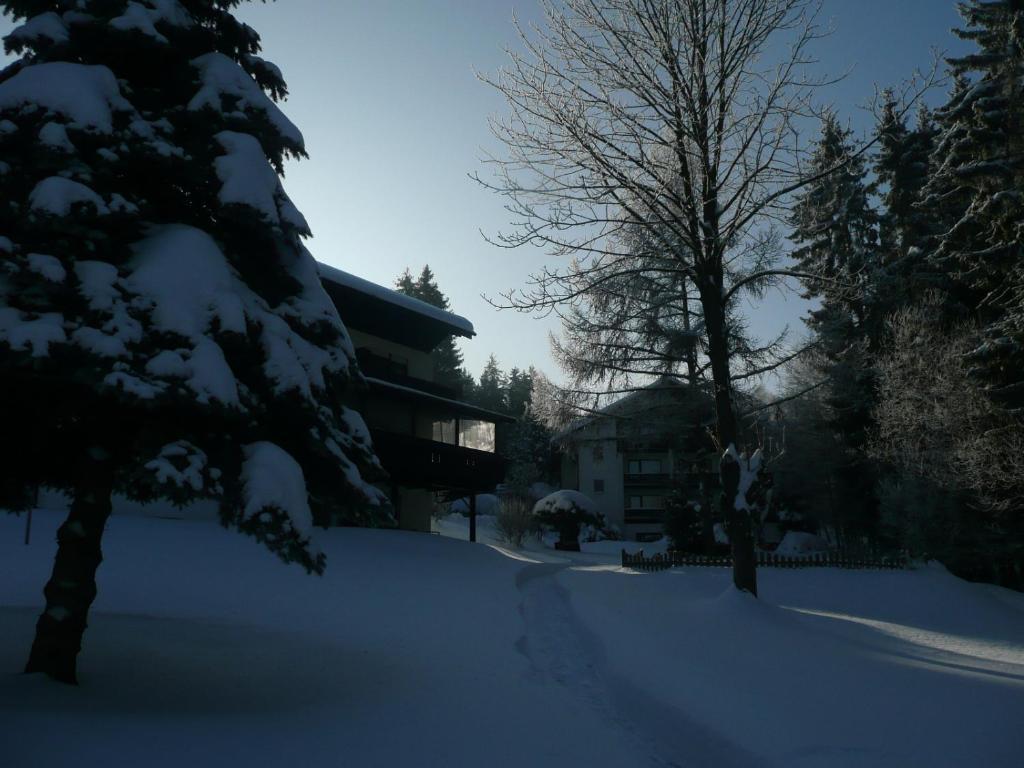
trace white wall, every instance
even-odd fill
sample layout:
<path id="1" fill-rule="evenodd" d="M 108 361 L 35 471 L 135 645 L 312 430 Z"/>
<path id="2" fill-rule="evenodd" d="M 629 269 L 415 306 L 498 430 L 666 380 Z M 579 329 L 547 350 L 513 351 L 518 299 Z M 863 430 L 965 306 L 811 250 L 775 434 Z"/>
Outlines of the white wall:
<path id="1" fill-rule="evenodd" d="M 623 489 L 623 458 L 616 450 L 616 440 L 606 432 L 597 439 L 586 439 L 577 443 L 579 468 L 579 490 L 594 501 L 600 512 L 604 515 L 606 523 L 622 527 L 623 523 L 624 496 Z M 598 492 L 594 490 L 594 480 L 604 480 L 604 492 Z M 601 461 L 594 461 L 594 447 L 599 447 L 603 453 Z"/>

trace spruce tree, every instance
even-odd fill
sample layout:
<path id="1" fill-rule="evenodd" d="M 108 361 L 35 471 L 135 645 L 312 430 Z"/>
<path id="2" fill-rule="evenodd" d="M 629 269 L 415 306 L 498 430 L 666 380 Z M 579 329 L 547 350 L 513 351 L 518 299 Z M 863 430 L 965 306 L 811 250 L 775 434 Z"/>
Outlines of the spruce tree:
<path id="1" fill-rule="evenodd" d="M 936 239 L 931 256 L 937 266 L 953 275 L 956 294 L 983 327 L 983 341 L 971 355 L 976 374 L 994 400 L 1014 412 L 1024 412 L 1024 3 L 1019 0 L 972 0 L 958 5 L 967 28 L 955 31 L 958 36 L 977 44 L 977 52 L 947 60 L 958 84 L 948 103 L 935 114 L 940 130 L 933 155 L 934 170 L 926 190 L 926 204 L 934 215 L 949 224 Z"/>
<path id="2" fill-rule="evenodd" d="M 882 189 L 880 196 L 884 210 L 879 217 L 879 239 L 884 261 L 888 264 L 896 263 L 922 251 L 925 239 L 932 230 L 927 213 L 919 205 L 924 187 L 928 180 L 928 164 L 934 137 L 934 127 L 930 112 L 924 106 L 918 111 L 917 125 L 912 129 L 908 128 L 892 91 L 887 91 L 878 125 L 876 130 L 879 150 L 874 165 L 875 176 Z"/>
<path id="3" fill-rule="evenodd" d="M 926 256 L 928 240 L 936 233 L 936 224 L 921 204 L 923 190 L 929 178 L 929 157 L 932 151 L 935 130 L 930 111 L 922 106 L 918 111 L 917 125 L 912 129 L 908 128 L 892 91 L 884 93 L 883 109 L 876 130 L 879 150 L 873 165 L 882 208 L 879 217 L 879 262 L 873 277 L 872 295 L 873 331 L 877 333 L 881 323 L 893 313 L 920 300 L 929 291 L 942 287 L 945 281 L 940 273 L 930 267 Z M 877 353 L 877 339 L 873 339 L 873 345 Z"/>
<path id="4" fill-rule="evenodd" d="M 1019 513 L 1024 495 L 1024 479 L 1011 458 L 1019 455 L 1019 435 L 1024 426 L 1024 2 L 1020 0 L 972 0 L 958 5 L 966 26 L 955 33 L 978 46 L 974 53 L 947 60 L 955 79 L 955 88 L 947 104 L 935 113 L 939 129 L 932 158 L 932 172 L 922 205 L 942 226 L 928 254 L 936 268 L 949 274 L 949 294 L 979 330 L 973 349 L 966 356 L 971 380 L 980 387 L 996 409 L 982 435 L 988 444 L 990 475 L 974 489 L 977 501 L 987 515 L 984 525 L 998 544 L 990 548 L 989 561 L 1003 583 L 1019 585 L 1024 577 L 1024 520 Z"/>
<path id="5" fill-rule="evenodd" d="M 482 408 L 501 413 L 507 412 L 507 377 L 501 369 L 493 353 L 489 358 L 480 376 L 479 381 L 475 389 L 473 403 Z"/>
<path id="6" fill-rule="evenodd" d="M 454 336 L 449 335 L 432 351 L 431 356 L 434 362 L 435 381 L 454 390 L 458 397 L 462 397 L 472 390 L 473 384 L 472 376 L 465 370 L 462 353 L 458 348 Z M 445 311 L 451 311 L 450 302 L 437 285 L 435 277 L 428 264 L 424 266 L 419 276 L 414 281 L 408 267 L 396 282 L 396 291 L 420 300 Z"/>
<path id="7" fill-rule="evenodd" d="M 527 370 L 521 370 L 516 367 L 512 368 L 508 375 L 507 384 L 506 406 L 508 414 L 518 419 L 524 417 L 532 401 L 532 395 L 533 381 L 536 374 L 535 370 L 532 366 Z"/>
<path id="8" fill-rule="evenodd" d="M 112 0 L 85 4 L 72 0 L 11 0 L 0 4 L 20 25 L 5 38 L 5 49 L 21 56 L 0 75 L 0 397 L 8 414 L 3 444 L 6 502 L 24 505 L 33 486 L 63 489 L 73 499 L 67 520 L 60 528 L 55 565 L 26 670 L 72 682 L 101 558 L 101 536 L 115 491 L 140 500 L 219 500 L 222 522 L 256 538 L 281 557 L 319 573 L 325 562 L 310 540 L 310 527 L 343 506 L 382 510 L 383 496 L 365 478 L 378 468 L 363 420 L 342 404 L 347 390 L 359 377 L 350 340 L 301 240 L 310 230 L 279 182 L 285 156 L 304 157 L 303 136 L 274 103 L 287 94 L 278 68 L 259 57 L 260 38 L 230 13 L 239 0 L 173 2 Z"/>
<path id="9" fill-rule="evenodd" d="M 417 289 L 416 282 L 412 276 L 410 271 L 407 267 L 395 282 L 395 289 L 400 293 L 420 299 Z"/>
<path id="10" fill-rule="evenodd" d="M 833 428 L 840 436 L 845 451 L 843 477 L 847 486 L 840 523 L 848 531 L 865 532 L 871 529 L 874 513 L 870 490 L 872 484 L 863 453 L 874 399 L 874 378 L 868 352 L 881 335 L 882 323 L 873 304 L 874 282 L 880 272 L 877 239 L 877 216 L 870 206 L 864 159 L 856 155 L 849 139 L 851 132 L 841 127 L 834 113 L 826 114 L 808 173 L 821 177 L 806 186 L 798 196 L 791 220 L 791 240 L 798 246 L 793 255 L 801 271 L 823 278 L 807 281 L 805 297 L 820 299 L 821 307 L 809 313 L 806 323 L 819 339 L 823 355 L 824 374 L 829 378 L 829 402 Z"/>

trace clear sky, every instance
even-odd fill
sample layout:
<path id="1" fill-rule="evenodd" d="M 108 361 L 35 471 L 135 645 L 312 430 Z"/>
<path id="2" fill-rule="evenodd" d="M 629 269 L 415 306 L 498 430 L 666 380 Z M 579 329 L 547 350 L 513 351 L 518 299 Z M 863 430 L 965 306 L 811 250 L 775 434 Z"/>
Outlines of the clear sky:
<path id="1" fill-rule="evenodd" d="M 517 287 L 548 260 L 539 250 L 502 250 L 486 243 L 479 231 L 495 233 L 509 224 L 501 199 L 469 180 L 468 173 L 484 170 L 479 161 L 482 147 L 497 149 L 487 127 L 487 115 L 503 113 L 504 104 L 495 92 L 475 78 L 474 69 L 492 73 L 505 61 L 504 47 L 516 45 L 512 10 L 524 21 L 538 18 L 537 0 L 281 0 L 275 3 L 244 3 L 237 13 L 263 36 L 264 56 L 281 67 L 291 92 L 283 108 L 304 133 L 310 159 L 288 165 L 284 185 L 315 233 L 308 245 L 318 259 L 378 283 L 390 285 L 406 266 L 417 272 L 428 263 L 455 310 L 473 321 L 478 336 L 461 344 L 470 371 L 478 376 L 489 353 L 494 353 L 504 368 L 535 366 L 557 377 L 546 334 L 558 328 L 553 322 L 491 308 L 481 296 Z M 859 131 L 870 128 L 870 118 L 859 108 L 871 98 L 875 85 L 896 84 L 930 61 L 930 48 L 960 51 L 964 48 L 948 31 L 959 23 L 953 0 L 826 0 L 823 17 L 835 26 L 835 34 L 817 47 L 823 71 L 835 74 L 853 68 L 848 78 L 824 95 Z M 775 294 L 754 311 L 754 329 L 767 336 L 787 324 L 802 333 L 803 302 Z M 9 19 L 1 20 L 0 34 L 12 29 Z"/>

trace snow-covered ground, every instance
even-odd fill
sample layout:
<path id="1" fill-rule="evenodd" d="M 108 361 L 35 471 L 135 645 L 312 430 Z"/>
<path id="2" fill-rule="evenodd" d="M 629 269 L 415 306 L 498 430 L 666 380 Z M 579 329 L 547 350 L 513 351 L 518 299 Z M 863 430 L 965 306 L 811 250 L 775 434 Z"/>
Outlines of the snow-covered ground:
<path id="1" fill-rule="evenodd" d="M 1024 596 L 989 586 L 967 584 L 934 567 L 910 572 L 763 569 L 759 602 L 732 590 L 727 569 L 683 569 L 640 575 L 618 568 L 616 541 L 578 554 L 556 553 L 537 544 L 518 552 L 454 539 L 466 531 L 459 518 L 440 521 L 447 536 L 353 529 L 316 532 L 329 564 L 323 578 L 283 565 L 253 541 L 203 521 L 117 516 L 107 526 L 97 599 L 80 660 L 80 688 L 20 675 L 52 559 L 57 514 L 38 512 L 30 547 L 22 544 L 24 519 L 0 514 L 0 764 L 6 768 L 65 766 L 293 766 L 1019 766 L 1024 747 Z M 480 536 L 489 541 L 492 529 L 483 517 Z"/>

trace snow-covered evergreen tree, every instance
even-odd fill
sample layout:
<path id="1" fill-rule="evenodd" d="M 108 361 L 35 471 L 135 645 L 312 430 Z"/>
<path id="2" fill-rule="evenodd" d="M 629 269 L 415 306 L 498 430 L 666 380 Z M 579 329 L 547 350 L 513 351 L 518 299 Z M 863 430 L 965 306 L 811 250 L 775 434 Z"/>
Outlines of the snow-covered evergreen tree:
<path id="1" fill-rule="evenodd" d="M 318 572 L 325 564 L 310 538 L 312 525 L 342 505 L 382 509 L 383 497 L 366 479 L 379 468 L 361 418 L 342 403 L 349 386 L 359 380 L 352 343 L 318 279 L 314 260 L 300 241 L 310 230 L 279 181 L 285 156 L 305 156 L 302 135 L 274 103 L 287 93 L 279 69 L 259 56 L 259 35 L 231 15 L 239 0 L 11 0 L 0 5 L 21 24 L 5 38 L 6 50 L 21 57 L 0 74 L 0 376 L 0 398 L 14 418 L 4 425 L 4 459 L 8 501 L 25 503 L 25 491 L 38 484 L 64 489 L 73 499 L 67 522 L 59 529 L 57 557 L 27 669 L 72 682 L 101 554 L 99 543 L 114 491 L 142 500 L 165 498 L 181 503 L 203 498 L 220 500 L 223 522 L 257 538 L 284 559 Z"/>
<path id="2" fill-rule="evenodd" d="M 870 205 L 864 158 L 857 155 L 849 139 L 851 132 L 843 128 L 831 112 L 826 117 L 807 173 L 816 178 L 799 193 L 791 219 L 791 240 L 798 246 L 794 253 L 799 269 L 819 279 L 807 280 L 805 297 L 821 299 L 821 307 L 809 313 L 806 323 L 819 339 L 824 371 L 829 380 L 827 400 L 832 414 L 832 428 L 839 434 L 846 453 L 842 475 L 849 486 L 842 497 L 847 503 L 840 523 L 849 529 L 868 524 L 873 515 L 868 488 L 872 485 L 863 460 L 863 450 L 873 404 L 874 380 L 869 351 L 872 341 L 881 335 L 882 323 L 876 314 L 874 282 L 880 271 L 877 231 L 878 217 Z"/>
<path id="3" fill-rule="evenodd" d="M 971 354 L 976 373 L 994 399 L 1014 411 L 1024 411 L 1024 3 L 1019 0 L 971 0 L 958 5 L 966 27 L 955 34 L 978 45 L 976 52 L 947 61 L 959 84 L 947 104 L 935 113 L 940 130 L 933 155 L 934 172 L 926 190 L 925 204 L 930 212 L 950 223 L 937 239 L 931 257 L 938 266 L 954 275 L 957 294 L 981 323 L 984 342 Z"/>
<path id="4" fill-rule="evenodd" d="M 922 190 L 928 179 L 928 164 L 934 137 L 934 127 L 930 112 L 924 106 L 919 109 L 916 127 L 912 129 L 908 127 L 892 91 L 887 91 L 877 129 L 879 151 L 873 165 L 877 183 L 883 188 L 880 194 L 883 210 L 879 217 L 879 238 L 884 260 L 887 266 L 906 260 L 914 263 L 901 267 L 901 273 L 908 274 L 918 266 L 926 237 L 934 230 L 926 212 L 919 206 Z"/>
<path id="5" fill-rule="evenodd" d="M 849 139 L 852 132 L 842 127 L 834 113 L 827 113 L 807 172 L 808 176 L 817 178 L 802 189 L 796 200 L 790 222 L 793 229 L 790 238 L 798 246 L 792 253 L 800 271 L 825 278 L 808 281 L 806 297 L 820 296 L 827 311 L 831 306 L 855 322 L 862 322 L 867 312 L 864 304 L 867 286 L 877 265 L 877 215 L 870 206 L 864 159 L 856 154 Z M 824 315 L 812 315 L 810 325 L 816 329 L 829 320 Z"/>

